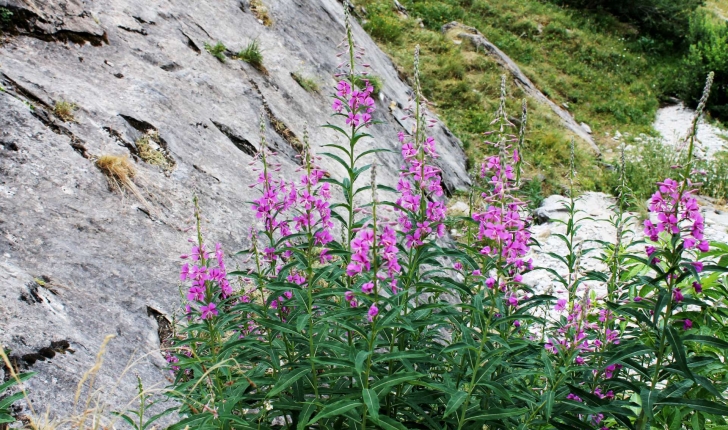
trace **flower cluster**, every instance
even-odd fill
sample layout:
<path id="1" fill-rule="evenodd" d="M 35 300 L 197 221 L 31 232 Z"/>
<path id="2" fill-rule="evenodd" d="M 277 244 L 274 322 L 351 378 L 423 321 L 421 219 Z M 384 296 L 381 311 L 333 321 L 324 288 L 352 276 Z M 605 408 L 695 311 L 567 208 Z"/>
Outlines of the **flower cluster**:
<path id="1" fill-rule="evenodd" d="M 182 255 L 182 259 L 192 261 L 183 263 L 180 273 L 180 281 L 192 281 L 186 297 L 188 302 L 186 306 L 187 315 L 191 317 L 193 310 L 197 309 L 202 320 L 211 319 L 219 314 L 219 309 L 216 303 L 231 296 L 233 291 L 228 281 L 223 252 L 220 244 L 216 244 L 213 259 L 203 243 L 193 245 L 190 254 Z"/>
<path id="2" fill-rule="evenodd" d="M 372 125 L 372 114 L 375 109 L 375 102 L 371 96 L 374 90 L 373 87 L 368 80 L 364 79 L 363 85 L 363 89 L 357 89 L 349 82 L 345 80 L 338 81 L 336 96 L 332 104 L 333 111 L 346 116 L 346 124 L 353 127 L 368 126 Z"/>
<path id="3" fill-rule="evenodd" d="M 262 219 L 266 233 L 272 238 L 276 232 L 283 236 L 291 234 L 290 227 L 288 221 L 279 221 L 278 216 L 288 210 L 296 204 L 298 197 L 294 183 L 287 184 L 284 179 L 274 179 L 269 170 L 264 148 L 260 156 L 263 162 L 263 167 L 258 176 L 257 182 L 249 187 L 253 188 L 256 187 L 261 187 L 261 196 L 252 202 L 252 207 L 255 212 L 258 219 Z M 267 249 L 267 258 L 271 260 L 275 259 L 271 249 Z"/>
<path id="4" fill-rule="evenodd" d="M 525 203 L 517 199 L 509 193 L 515 189 L 515 177 L 513 167 L 500 156 L 491 156 L 481 167 L 481 177 L 489 181 L 492 190 L 481 194 L 487 205 L 484 212 L 473 214 L 473 219 L 479 223 L 478 239 L 487 243 L 481 250 L 481 254 L 496 257 L 501 256 L 507 264 L 512 264 L 519 272 L 527 269 L 530 264 L 522 259 L 529 250 L 530 233 L 526 226 L 526 221 L 522 216 L 523 208 Z M 513 158 L 516 162 L 518 155 L 514 151 Z"/>
<path id="5" fill-rule="evenodd" d="M 656 214 L 656 223 L 648 219 L 644 223 L 644 233 L 654 242 L 658 241 L 660 233 L 664 231 L 670 235 L 681 235 L 682 242 L 684 249 L 689 250 L 695 248 L 706 253 L 709 249 L 709 243 L 704 238 L 704 221 L 695 198 L 693 194 L 695 190 L 683 190 L 683 184 L 667 177 L 665 181 L 658 183 L 659 189 L 651 196 L 649 211 Z"/>
<path id="6" fill-rule="evenodd" d="M 351 260 L 347 267 L 347 275 L 352 277 L 372 270 L 372 260 L 377 258 L 377 273 L 373 274 L 379 281 L 388 282 L 394 294 L 397 290 L 397 274 L 402 270 L 397 257 L 396 234 L 392 226 L 384 225 L 376 236 L 376 247 L 374 230 L 370 228 L 364 228 L 358 231 L 356 236 L 351 242 L 352 255 Z M 362 293 L 371 294 L 373 290 L 373 282 L 367 282 L 362 287 Z"/>
<path id="7" fill-rule="evenodd" d="M 399 139 L 402 146 L 402 155 L 404 159 L 404 166 L 400 173 L 397 190 L 401 194 L 396 203 L 405 211 L 399 211 L 398 223 L 401 229 L 405 234 L 407 247 L 420 246 L 434 232 L 438 237 L 442 237 L 445 232 L 444 220 L 446 215 L 446 205 L 437 199 L 443 195 L 441 173 L 440 169 L 428 163 L 432 158 L 437 157 L 434 138 L 428 137 L 419 144 L 410 140 L 405 133 L 399 132 Z"/>

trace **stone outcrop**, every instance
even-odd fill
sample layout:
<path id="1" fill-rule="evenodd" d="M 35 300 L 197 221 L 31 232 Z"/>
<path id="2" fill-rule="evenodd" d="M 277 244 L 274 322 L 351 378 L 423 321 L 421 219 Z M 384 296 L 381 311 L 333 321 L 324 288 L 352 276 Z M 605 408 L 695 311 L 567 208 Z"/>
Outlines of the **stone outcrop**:
<path id="1" fill-rule="evenodd" d="M 96 384 L 106 394 L 110 409 L 122 410 L 135 394 L 135 372 L 147 387 L 161 388 L 169 382 L 160 350 L 160 322 L 171 320 L 180 303 L 178 256 L 187 250 L 193 194 L 199 196 L 208 241 L 221 243 L 229 253 L 246 247 L 250 227 L 256 222 L 248 203 L 253 197 L 248 186 L 257 176 L 249 164 L 259 147 L 258 117 L 265 115 L 267 143 L 277 152 L 283 177 L 294 178 L 304 125 L 308 122 L 313 150 L 340 139 L 329 129 L 318 127 L 331 120 L 328 94 L 338 62 L 337 54 L 344 32 L 342 5 L 333 0 L 265 0 L 269 22 L 256 15 L 247 1 L 229 0 L 211 2 L 115 0 L 8 0 L 2 4 L 14 15 L 3 26 L 0 64 L 0 343 L 9 348 L 17 367 L 39 372 L 27 385 L 35 410 L 63 416 L 71 411 L 77 382 L 93 364 L 105 336 L 112 334 Z M 364 149 L 387 148 L 395 152 L 375 155 L 382 183 L 394 184 L 400 164 L 397 133 L 411 129 L 411 123 L 402 119 L 411 91 L 399 78 L 392 64 L 358 25 L 354 24 L 355 39 L 367 52 L 366 60 L 382 83 L 375 119 L 384 122 L 374 127 Z M 448 192 L 468 187 L 464 154 L 458 140 L 439 122 L 431 130 L 438 142 L 444 184 Z M 94 161 L 104 154 L 130 156 L 137 172 L 134 182 L 143 200 L 112 187 Z M 254 39 L 261 45 L 266 74 L 232 56 Z M 139 139 L 145 139 L 166 157 L 160 166 L 143 160 Z M 65 122 L 53 109 L 61 100 L 76 105 L 73 121 Z M 315 79 L 323 90 L 307 92 L 292 78 L 292 73 Z M 220 61 L 204 49 L 220 41 L 226 45 L 226 61 Z M 323 161 L 333 175 L 341 174 L 336 165 Z M 133 368 L 122 377 L 123 371 L 134 358 Z"/>

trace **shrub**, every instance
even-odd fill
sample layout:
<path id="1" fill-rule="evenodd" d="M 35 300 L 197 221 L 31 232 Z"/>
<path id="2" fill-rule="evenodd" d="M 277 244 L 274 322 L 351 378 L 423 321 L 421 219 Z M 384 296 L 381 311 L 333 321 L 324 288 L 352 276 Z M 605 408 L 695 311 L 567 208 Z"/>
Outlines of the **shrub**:
<path id="1" fill-rule="evenodd" d="M 204 44 L 204 49 L 220 61 L 224 63 L 226 61 L 226 57 L 225 53 L 227 48 L 223 43 L 218 41 L 214 46 L 206 42 Z"/>
<path id="2" fill-rule="evenodd" d="M 680 43 L 688 28 L 691 15 L 706 2 L 702 0 L 553 0 L 559 4 L 573 6 L 579 8 L 587 8 L 607 11 L 628 22 L 633 23 L 649 34 L 658 35 L 662 38 L 671 40 Z"/>
<path id="3" fill-rule="evenodd" d="M 364 29 L 375 39 L 383 43 L 400 43 L 404 29 L 404 24 L 393 10 L 391 2 L 383 2 L 379 1 L 368 6 L 367 9 L 368 13 L 367 18 L 363 25 Z"/>
<path id="4" fill-rule="evenodd" d="M 715 310 L 726 294 L 726 277 L 720 265 L 728 261 L 728 245 L 710 245 L 703 237 L 703 223 L 689 180 L 692 167 L 690 157 L 678 180 L 665 179 L 651 204 L 654 220 L 645 224 L 648 246 L 644 255 L 640 243 L 627 243 L 623 228 L 629 220 L 620 208 L 610 222 L 616 229 L 616 245 L 604 244 L 600 249 L 604 272 L 586 271 L 579 261 L 594 248 L 578 236 L 574 170 L 576 155 L 573 141 L 568 156 L 571 169 L 565 233 L 554 235 L 570 250 L 565 256 L 550 252 L 555 262 L 548 270 L 564 293 L 559 297 L 534 293 L 522 278 L 533 267 L 526 254 L 533 245 L 525 216 L 526 203 L 515 196 L 521 183 L 525 113 L 517 136 L 506 112 L 506 78 L 502 77 L 500 101 L 487 139 L 494 153 L 483 161 L 468 215 L 447 221 L 435 140 L 428 136 L 419 77 L 419 48 L 414 60 L 412 134 L 399 133 L 403 162 L 396 190 L 377 184 L 376 166 L 366 162 L 366 156 L 384 149 L 362 151 L 358 144 L 368 138 L 375 106 L 370 89 L 356 86 L 356 64 L 345 64 L 331 107 L 342 125 L 328 124 L 346 143 L 326 145 L 322 155 L 343 167 L 343 178 L 326 177 L 304 135 L 301 179 L 294 184 L 273 176 L 277 163 L 262 141 L 255 163 L 259 173 L 251 206 L 261 224 L 252 228 L 244 268 L 229 273 L 221 244 L 209 249 L 203 236 L 200 211 L 195 199 L 197 235 L 181 269 L 181 280 L 190 284 L 184 299 L 187 322 L 180 329 L 174 351 L 167 356 L 176 379 L 171 393 L 181 404 L 182 420 L 169 429 L 285 428 L 290 429 L 514 429 L 666 428 L 674 422 L 700 428 L 724 422 L 728 407 L 722 397 L 728 366 L 721 359 L 726 347 L 725 314 Z M 437 241 L 453 221 L 463 225 L 463 241 L 448 247 Z M 347 36 L 350 59 L 356 56 L 350 29 Z M 597 296 L 587 280 L 605 288 Z M 395 198 L 380 201 L 382 191 Z M 332 195 L 341 195 L 343 200 L 332 204 Z M 338 226 L 341 240 L 331 233 Z"/>
<path id="5" fill-rule="evenodd" d="M 56 116 L 60 119 L 65 122 L 75 122 L 74 111 L 78 108 L 77 104 L 69 102 L 62 100 L 60 100 L 55 103 L 53 111 Z"/>
<path id="6" fill-rule="evenodd" d="M 261 72 L 268 73 L 263 64 L 263 58 L 261 50 L 257 40 L 253 40 L 242 50 L 238 53 L 237 57 L 242 60 L 248 63 L 252 66 Z"/>
<path id="7" fill-rule="evenodd" d="M 716 19 L 707 13 L 696 13 L 691 20 L 687 38 L 689 45 L 689 50 L 685 58 L 680 75 L 678 93 L 682 99 L 694 107 L 698 104 L 702 91 L 699 77 L 707 75 L 710 71 L 715 72 L 715 81 L 713 90 L 707 104 L 707 109 L 720 119 L 728 119 L 728 23 L 722 19 Z"/>
<path id="8" fill-rule="evenodd" d="M 308 92 L 318 92 L 319 88 L 318 83 L 312 78 L 306 77 L 296 72 L 292 72 L 291 75 L 294 80 L 305 90 Z"/>

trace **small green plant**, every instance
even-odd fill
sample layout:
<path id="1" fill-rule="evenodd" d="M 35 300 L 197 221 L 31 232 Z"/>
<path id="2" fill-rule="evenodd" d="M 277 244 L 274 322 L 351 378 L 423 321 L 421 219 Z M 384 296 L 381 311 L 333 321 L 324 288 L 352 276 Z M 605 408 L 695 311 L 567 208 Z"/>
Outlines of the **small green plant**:
<path id="1" fill-rule="evenodd" d="M 13 13 L 8 9 L 4 7 L 0 7 L 0 27 L 1 27 L 5 24 L 6 24 L 10 23 Z"/>
<path id="2" fill-rule="evenodd" d="M 258 70 L 266 74 L 267 74 L 267 71 L 263 64 L 263 56 L 259 45 L 257 39 L 253 39 L 243 50 L 241 50 L 236 57 L 246 62 Z"/>
<path id="3" fill-rule="evenodd" d="M 365 87 L 365 83 L 368 81 L 370 85 L 371 85 L 373 89 L 372 94 L 377 96 L 381 90 L 383 86 L 383 82 L 382 82 L 381 78 L 375 75 L 369 74 L 367 75 L 359 74 L 354 76 L 354 84 L 360 87 Z"/>
<path id="4" fill-rule="evenodd" d="M 156 403 L 150 399 L 150 396 L 148 392 L 144 390 L 143 384 L 141 379 L 137 374 L 138 388 L 137 386 L 138 393 L 137 397 L 139 401 L 139 409 L 130 411 L 126 413 L 121 413 L 115 412 L 113 414 L 121 418 L 135 430 L 147 430 L 156 421 L 168 414 L 172 412 L 175 408 L 171 408 L 154 415 L 145 421 L 145 413 Z"/>
<path id="5" fill-rule="evenodd" d="M 25 396 L 24 392 L 21 387 L 20 391 L 14 394 L 10 394 L 8 390 L 15 386 L 19 386 L 25 381 L 32 377 L 36 373 L 32 372 L 28 373 L 16 374 L 8 357 L 9 351 L 5 349 L 0 344 L 0 361 L 5 367 L 6 377 L 9 380 L 0 385 L 0 428 L 7 428 L 7 424 L 17 422 L 12 414 L 11 407 L 15 402 L 21 399 Z"/>
<path id="6" fill-rule="evenodd" d="M 294 80 L 305 90 L 308 92 L 318 92 L 319 88 L 318 83 L 314 79 L 306 77 L 296 72 L 292 72 L 291 75 Z"/>
<path id="7" fill-rule="evenodd" d="M 147 163 L 159 166 L 166 170 L 170 168 L 171 164 L 169 160 L 165 155 L 161 146 L 158 132 L 154 131 L 146 133 L 135 142 L 139 157 Z"/>
<path id="8" fill-rule="evenodd" d="M 53 111 L 56 116 L 60 119 L 65 122 L 75 122 L 74 111 L 78 108 L 77 104 L 63 100 L 60 100 L 55 103 Z"/>
<path id="9" fill-rule="evenodd" d="M 225 52 L 227 48 L 222 42 L 218 41 L 214 46 L 206 42 L 204 43 L 204 47 L 206 51 L 207 51 L 221 62 L 225 63 L 226 59 Z"/>

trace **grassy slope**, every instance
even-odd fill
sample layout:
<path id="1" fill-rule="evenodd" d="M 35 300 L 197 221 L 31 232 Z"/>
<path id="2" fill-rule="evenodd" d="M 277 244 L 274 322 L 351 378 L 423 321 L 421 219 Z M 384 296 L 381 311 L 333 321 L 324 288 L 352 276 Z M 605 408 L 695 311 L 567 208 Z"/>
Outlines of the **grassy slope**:
<path id="1" fill-rule="evenodd" d="M 706 8 L 713 11 L 719 16 L 723 17 L 724 19 L 728 19 L 728 0 L 708 0 L 706 3 Z"/>
<path id="2" fill-rule="evenodd" d="M 498 102 L 499 77 L 503 70 L 482 53 L 477 53 L 464 43 L 459 45 L 442 35 L 439 30 L 442 24 L 455 20 L 476 28 L 512 58 L 543 92 L 558 104 L 566 103 L 577 121 L 584 121 L 593 129 L 595 141 L 605 150 L 606 159 L 615 144 L 605 133 L 652 133 L 651 124 L 661 96 L 658 81 L 668 78 L 673 59 L 651 53 L 652 41 L 637 36 L 635 30 L 604 16 L 596 17 L 560 8 L 550 3 L 536 0 L 399 0 L 408 9 L 409 18 L 395 12 L 391 0 L 356 0 L 356 6 L 365 6 L 367 13 L 362 16 L 367 29 L 406 74 L 411 74 L 414 44 L 421 44 L 425 94 L 435 105 L 439 114 L 464 142 L 470 159 L 476 162 L 490 149 L 483 147 L 481 133 L 487 130 Z M 568 161 L 568 134 L 549 110 L 531 101 L 528 136 L 530 150 L 526 156 L 531 163 L 530 175 L 542 174 L 545 179 L 544 193 L 557 191 L 564 177 Z M 585 148 L 579 154 L 578 167 L 584 174 L 580 175 L 582 188 L 608 190 L 608 176 Z M 519 116 L 522 93 L 509 78 L 509 113 Z"/>

